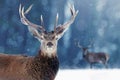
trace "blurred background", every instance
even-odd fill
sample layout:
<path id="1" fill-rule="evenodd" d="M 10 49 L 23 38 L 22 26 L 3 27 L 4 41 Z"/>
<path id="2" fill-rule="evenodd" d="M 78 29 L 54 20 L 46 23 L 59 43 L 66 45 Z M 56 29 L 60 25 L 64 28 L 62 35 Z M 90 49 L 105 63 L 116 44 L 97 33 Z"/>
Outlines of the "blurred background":
<path id="1" fill-rule="evenodd" d="M 43 15 L 44 19 L 44 24 L 47 31 L 51 31 L 53 28 L 55 21 L 56 14 L 59 13 L 59 24 L 62 24 L 67 21 L 70 17 L 70 13 L 68 3 L 74 4 L 75 5 L 75 9 L 79 10 L 79 14 L 77 16 L 74 22 L 62 38 L 59 40 L 58 45 L 58 57 L 60 61 L 60 68 L 64 69 L 68 69 L 81 68 L 81 69 L 90 67 L 89 66 L 89 64 L 83 59 L 82 54 L 82 50 L 78 48 L 75 44 L 75 39 L 79 40 L 81 45 L 83 46 L 87 46 L 89 45 L 91 40 L 93 40 L 94 46 L 92 46 L 89 50 L 89 51 L 96 52 L 105 52 L 109 54 L 110 56 L 109 64 L 109 68 L 120 68 L 120 25 L 120 0 L 0 0 L 0 51 L 1 53 L 10 54 L 24 54 L 32 56 L 36 55 L 40 47 L 40 42 L 30 34 L 27 27 L 20 22 L 20 19 L 18 11 L 20 3 L 26 7 L 24 8 L 28 8 L 33 3 L 33 7 L 27 16 L 28 19 L 32 22 L 40 25 L 40 15 Z M 100 68 L 104 66 L 99 64 L 94 66 Z"/>

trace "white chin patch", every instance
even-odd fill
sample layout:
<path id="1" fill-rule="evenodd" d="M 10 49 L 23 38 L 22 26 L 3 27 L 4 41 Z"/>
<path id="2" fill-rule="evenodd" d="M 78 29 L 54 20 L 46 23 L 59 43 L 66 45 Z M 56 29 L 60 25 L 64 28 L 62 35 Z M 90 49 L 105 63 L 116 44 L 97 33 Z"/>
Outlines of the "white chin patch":
<path id="1" fill-rule="evenodd" d="M 52 48 L 47 48 L 48 51 L 52 51 L 54 49 Z"/>
<path id="2" fill-rule="evenodd" d="M 46 50 L 52 52 L 54 50 L 53 47 L 49 47 L 45 48 L 48 49 Z"/>

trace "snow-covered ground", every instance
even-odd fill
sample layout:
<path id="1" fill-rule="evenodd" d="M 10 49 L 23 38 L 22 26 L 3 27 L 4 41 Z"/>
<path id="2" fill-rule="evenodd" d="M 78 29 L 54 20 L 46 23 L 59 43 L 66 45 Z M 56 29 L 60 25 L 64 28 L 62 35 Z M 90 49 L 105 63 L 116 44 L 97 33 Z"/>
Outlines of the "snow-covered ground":
<path id="1" fill-rule="evenodd" d="M 109 70 L 101 69 L 97 70 L 91 69 L 93 70 L 88 69 L 84 70 L 80 69 L 81 70 L 77 69 L 79 70 L 75 69 L 77 70 L 59 70 L 58 74 L 57 75 L 55 80 L 120 80 L 120 69 L 107 69 Z"/>

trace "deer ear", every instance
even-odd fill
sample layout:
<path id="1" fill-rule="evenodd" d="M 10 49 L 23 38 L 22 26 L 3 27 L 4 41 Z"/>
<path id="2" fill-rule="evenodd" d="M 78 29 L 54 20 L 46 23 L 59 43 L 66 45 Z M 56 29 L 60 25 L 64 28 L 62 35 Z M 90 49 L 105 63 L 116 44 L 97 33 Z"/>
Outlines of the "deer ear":
<path id="1" fill-rule="evenodd" d="M 29 30 L 32 35 L 39 40 L 42 40 L 43 39 L 42 35 L 43 37 L 42 33 L 39 33 L 37 29 L 30 27 L 28 27 Z"/>
<path id="2" fill-rule="evenodd" d="M 59 34 L 63 33 L 64 29 L 63 28 L 59 26 L 59 27 L 56 28 L 56 33 Z"/>
<path id="3" fill-rule="evenodd" d="M 56 34 L 58 39 L 59 39 L 63 36 L 67 29 L 67 28 L 62 27 L 59 25 L 60 26 L 56 28 Z"/>

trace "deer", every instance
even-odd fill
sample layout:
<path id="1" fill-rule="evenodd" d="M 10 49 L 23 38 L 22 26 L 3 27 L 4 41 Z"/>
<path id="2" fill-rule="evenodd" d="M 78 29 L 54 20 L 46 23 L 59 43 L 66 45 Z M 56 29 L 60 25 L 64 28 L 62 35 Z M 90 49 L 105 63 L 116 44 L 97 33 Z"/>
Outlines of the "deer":
<path id="1" fill-rule="evenodd" d="M 85 60 L 90 64 L 90 68 L 93 68 L 93 64 L 99 63 L 104 65 L 106 69 L 107 67 L 108 69 L 108 65 L 109 55 L 107 53 L 103 52 L 91 52 L 88 50 L 91 46 L 92 45 L 93 45 L 91 41 L 91 44 L 89 46 L 85 47 L 81 46 L 79 41 L 76 43 L 75 43 L 77 46 L 78 47 L 82 50 L 82 55 L 84 60 Z"/>
<path id="2" fill-rule="evenodd" d="M 41 25 L 38 25 L 33 23 L 26 18 L 26 16 L 31 9 L 32 8 L 32 4 L 27 10 L 24 10 L 24 5 L 23 7 L 20 3 L 19 10 L 20 19 L 22 23 L 23 24 L 27 26 L 29 31 L 32 35 L 34 37 L 41 43 L 39 50 L 37 54 L 38 55 L 32 56 L 17 55 L 13 54 L 13 55 L 1 53 L 0 56 L 0 80 L 54 80 L 56 76 L 59 69 L 59 62 L 57 54 L 57 47 L 58 41 L 64 34 L 70 26 L 74 21 L 78 13 L 78 10 L 75 10 L 74 5 L 71 5 L 70 8 L 71 16 L 69 20 L 61 25 L 57 25 L 58 19 L 59 18 L 58 13 L 56 16 L 55 23 L 53 31 L 48 32 L 48 31 L 45 30 L 43 23 L 44 23 L 42 15 L 41 16 Z"/>

